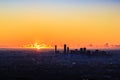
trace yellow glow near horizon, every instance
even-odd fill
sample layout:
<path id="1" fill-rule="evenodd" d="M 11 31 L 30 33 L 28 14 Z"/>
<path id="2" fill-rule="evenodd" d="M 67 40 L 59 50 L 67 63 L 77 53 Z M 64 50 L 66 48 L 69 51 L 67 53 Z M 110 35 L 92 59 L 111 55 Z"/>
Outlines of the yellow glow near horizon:
<path id="1" fill-rule="evenodd" d="M 35 44 L 29 44 L 24 46 L 23 48 L 27 48 L 40 49 L 50 49 L 52 47 L 45 44 L 41 43 L 43 44 L 33 43 Z"/>

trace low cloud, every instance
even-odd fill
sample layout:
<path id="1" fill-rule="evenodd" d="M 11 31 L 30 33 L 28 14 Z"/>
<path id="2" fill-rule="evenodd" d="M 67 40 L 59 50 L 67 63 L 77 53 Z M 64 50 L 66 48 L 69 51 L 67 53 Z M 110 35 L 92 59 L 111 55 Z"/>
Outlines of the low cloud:
<path id="1" fill-rule="evenodd" d="M 120 45 L 114 45 L 114 47 L 116 47 L 120 48 Z"/>
<path id="2" fill-rule="evenodd" d="M 109 43 L 105 43 L 104 45 L 105 47 L 109 47 Z"/>

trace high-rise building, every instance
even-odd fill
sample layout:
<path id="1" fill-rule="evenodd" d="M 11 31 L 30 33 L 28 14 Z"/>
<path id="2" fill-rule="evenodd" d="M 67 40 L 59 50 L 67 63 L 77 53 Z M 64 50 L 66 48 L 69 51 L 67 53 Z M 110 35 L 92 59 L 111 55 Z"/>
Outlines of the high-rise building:
<path id="1" fill-rule="evenodd" d="M 83 47 L 83 51 L 85 54 L 87 49 L 85 47 L 84 49 Z"/>
<path id="2" fill-rule="evenodd" d="M 67 53 L 69 53 L 69 47 L 67 47 Z"/>
<path id="3" fill-rule="evenodd" d="M 67 47 L 65 43 L 64 46 L 64 53 L 67 53 Z"/>
<path id="4" fill-rule="evenodd" d="M 57 45 L 55 45 L 55 53 L 57 53 Z"/>
<path id="5" fill-rule="evenodd" d="M 80 53 L 83 53 L 83 48 L 80 48 Z"/>

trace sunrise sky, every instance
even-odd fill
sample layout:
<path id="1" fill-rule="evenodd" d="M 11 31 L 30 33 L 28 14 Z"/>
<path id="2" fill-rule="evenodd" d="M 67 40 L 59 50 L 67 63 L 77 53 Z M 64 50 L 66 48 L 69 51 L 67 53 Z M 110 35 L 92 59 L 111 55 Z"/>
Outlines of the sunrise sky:
<path id="1" fill-rule="evenodd" d="M 0 47 L 22 47 L 23 45 L 27 45 L 36 43 L 36 42 L 41 44 L 42 43 L 53 46 L 53 45 L 57 44 L 59 46 L 63 46 L 64 43 L 68 44 L 71 47 L 92 47 L 96 48 L 97 47 L 106 47 L 110 46 L 115 47 L 120 47 L 120 0 L 0 0 Z"/>

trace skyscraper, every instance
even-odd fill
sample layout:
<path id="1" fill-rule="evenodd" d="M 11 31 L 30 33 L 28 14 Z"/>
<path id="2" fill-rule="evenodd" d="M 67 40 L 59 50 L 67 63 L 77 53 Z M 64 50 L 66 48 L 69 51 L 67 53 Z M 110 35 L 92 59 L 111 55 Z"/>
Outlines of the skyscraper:
<path id="1" fill-rule="evenodd" d="M 69 47 L 67 47 L 67 53 L 69 53 Z"/>
<path id="2" fill-rule="evenodd" d="M 67 53 L 67 47 L 65 43 L 64 46 L 64 53 Z"/>
<path id="3" fill-rule="evenodd" d="M 57 53 L 57 45 L 55 45 L 55 53 Z"/>

